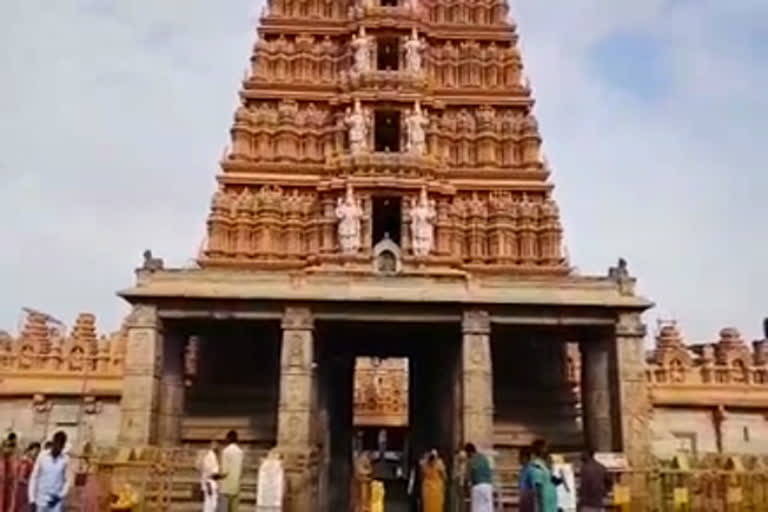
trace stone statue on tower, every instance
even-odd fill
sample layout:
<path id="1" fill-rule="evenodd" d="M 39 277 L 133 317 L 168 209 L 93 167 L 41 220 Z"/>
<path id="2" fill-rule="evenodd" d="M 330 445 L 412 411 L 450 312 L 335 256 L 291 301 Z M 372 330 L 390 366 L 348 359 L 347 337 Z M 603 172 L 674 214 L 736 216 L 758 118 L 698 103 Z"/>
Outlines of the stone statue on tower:
<path id="1" fill-rule="evenodd" d="M 405 40 L 404 45 L 406 61 L 406 71 L 413 73 L 420 73 L 422 70 L 422 53 L 426 47 L 426 44 L 423 40 L 419 39 L 417 30 L 414 26 L 410 38 L 404 38 Z"/>
<path id="2" fill-rule="evenodd" d="M 416 101 L 413 110 L 409 112 L 406 118 L 407 140 L 407 145 L 406 150 L 411 153 L 423 156 L 426 152 L 426 135 L 425 130 L 429 123 L 426 113 L 421 110 L 420 102 Z"/>
<path id="3" fill-rule="evenodd" d="M 373 41 L 373 37 L 366 35 L 365 28 L 360 26 L 358 35 L 353 37 L 351 44 L 354 51 L 354 62 L 353 69 L 356 74 L 359 74 L 369 72 L 371 68 L 371 60 Z"/>
<path id="4" fill-rule="evenodd" d="M 348 183 L 345 198 L 339 198 L 337 203 L 336 212 L 337 219 L 339 219 L 338 230 L 339 245 L 343 254 L 356 254 L 361 246 L 361 219 L 363 215 L 363 210 L 360 201 L 354 197 L 352 185 Z"/>
<path id="5" fill-rule="evenodd" d="M 428 256 L 433 247 L 434 239 L 434 221 L 436 216 L 435 201 L 428 199 L 426 188 L 422 188 L 420 194 L 418 202 L 414 201 L 410 209 L 411 228 L 412 238 L 412 248 L 415 256 L 422 258 Z"/>
<path id="6" fill-rule="evenodd" d="M 368 129 L 369 121 L 367 113 L 362 108 L 360 100 L 356 99 L 354 103 L 354 109 L 347 108 L 345 122 L 349 128 L 349 140 L 351 153 L 355 154 L 365 152 L 368 148 Z"/>

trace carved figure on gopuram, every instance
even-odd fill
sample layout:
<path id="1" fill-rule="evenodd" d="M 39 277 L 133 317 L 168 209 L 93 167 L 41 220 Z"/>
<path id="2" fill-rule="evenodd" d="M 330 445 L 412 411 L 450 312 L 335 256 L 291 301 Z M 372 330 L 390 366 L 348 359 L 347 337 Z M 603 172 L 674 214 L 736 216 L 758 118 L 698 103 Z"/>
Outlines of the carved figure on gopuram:
<path id="1" fill-rule="evenodd" d="M 354 197 L 352 185 L 347 185 L 346 195 L 343 199 L 339 197 L 336 209 L 336 215 L 339 220 L 338 231 L 339 244 L 343 254 L 353 254 L 357 253 L 361 245 L 361 231 L 360 227 L 363 214 L 363 210 L 359 200 Z"/>
<path id="2" fill-rule="evenodd" d="M 421 155 L 426 154 L 426 138 L 425 131 L 429 123 L 428 117 L 421 109 L 420 102 L 416 100 L 414 108 L 408 115 L 406 119 L 407 137 L 407 151 L 414 154 Z"/>
<path id="3" fill-rule="evenodd" d="M 368 133 L 369 117 L 367 112 L 363 109 L 359 100 L 355 100 L 354 105 L 354 109 L 347 108 L 345 122 L 349 128 L 349 141 L 351 154 L 355 154 L 367 151 L 368 147 Z"/>
<path id="4" fill-rule="evenodd" d="M 354 52 L 354 64 L 353 71 L 357 74 L 369 72 L 371 68 L 371 58 L 373 43 L 373 37 L 366 35 L 365 27 L 360 27 L 358 35 L 353 37 L 351 44 Z"/>
<path id="5" fill-rule="evenodd" d="M 407 10 L 416 15 L 420 14 L 421 8 L 420 0 L 404 0 L 404 5 Z"/>
<path id="6" fill-rule="evenodd" d="M 435 201 L 428 199 L 426 188 L 422 188 L 418 202 L 414 202 L 411 207 L 410 212 L 412 236 L 412 247 L 414 255 L 422 258 L 428 256 L 433 247 L 434 237 L 434 221 L 436 216 Z"/>
<path id="7" fill-rule="evenodd" d="M 413 28 L 410 38 L 404 38 L 405 40 L 403 45 L 405 50 L 406 64 L 406 71 L 412 73 L 420 73 L 422 70 L 422 52 L 426 49 L 426 44 L 423 40 L 419 39 L 418 33 L 416 28 Z"/>

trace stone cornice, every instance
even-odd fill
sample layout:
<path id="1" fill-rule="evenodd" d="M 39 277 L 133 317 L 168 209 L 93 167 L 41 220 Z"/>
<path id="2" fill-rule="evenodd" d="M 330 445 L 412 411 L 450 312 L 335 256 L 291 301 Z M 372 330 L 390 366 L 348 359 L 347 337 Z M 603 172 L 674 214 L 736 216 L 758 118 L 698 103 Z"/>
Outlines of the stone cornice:
<path id="1" fill-rule="evenodd" d="M 358 276 L 352 280 L 344 271 L 332 273 L 241 271 L 230 269 L 183 269 L 140 273 L 137 285 L 118 294 L 130 302 L 167 298 L 227 299 L 242 300 L 387 302 L 405 303 L 414 302 L 547 306 L 602 307 L 626 310 L 645 310 L 653 304 L 642 297 L 622 295 L 614 283 L 606 278 L 577 277 L 473 276 L 469 279 L 464 277 L 409 275 L 394 277 Z"/>
<path id="2" fill-rule="evenodd" d="M 87 395 L 103 397 L 120 397 L 122 393 L 122 385 L 123 377 L 122 372 L 111 375 L 93 375 L 59 372 L 26 372 L 10 371 L 8 372 L 0 372 L 0 396 L 29 396 L 37 394 L 42 394 L 50 396 L 72 396 Z"/>
<path id="3" fill-rule="evenodd" d="M 702 406 L 711 407 L 724 405 L 728 407 L 761 408 L 768 410 L 768 387 L 764 385 L 732 384 L 714 383 L 710 384 L 649 384 L 651 399 L 654 406 L 693 407 L 698 407 Z"/>

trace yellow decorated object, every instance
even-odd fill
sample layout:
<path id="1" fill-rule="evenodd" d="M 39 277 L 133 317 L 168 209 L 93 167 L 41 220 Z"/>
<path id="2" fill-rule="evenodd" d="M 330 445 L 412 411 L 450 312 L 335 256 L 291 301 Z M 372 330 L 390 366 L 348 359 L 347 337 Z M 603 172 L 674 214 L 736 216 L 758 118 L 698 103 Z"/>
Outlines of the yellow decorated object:
<path id="1" fill-rule="evenodd" d="M 112 511 L 131 511 L 138 505 L 139 501 L 138 494 L 129 483 L 123 483 L 113 494 L 115 495 L 115 499 L 110 507 Z"/>
<path id="2" fill-rule="evenodd" d="M 676 506 L 680 505 L 684 505 L 689 503 L 689 493 L 687 488 L 675 488 L 673 495 L 673 502 Z"/>
<path id="3" fill-rule="evenodd" d="M 385 491 L 383 483 L 380 481 L 373 481 L 371 484 L 371 497 L 370 512 L 384 512 L 384 505 Z"/>
<path id="4" fill-rule="evenodd" d="M 613 488 L 613 505 L 626 505 L 630 503 L 630 490 L 628 486 L 620 485 L 616 484 Z"/>

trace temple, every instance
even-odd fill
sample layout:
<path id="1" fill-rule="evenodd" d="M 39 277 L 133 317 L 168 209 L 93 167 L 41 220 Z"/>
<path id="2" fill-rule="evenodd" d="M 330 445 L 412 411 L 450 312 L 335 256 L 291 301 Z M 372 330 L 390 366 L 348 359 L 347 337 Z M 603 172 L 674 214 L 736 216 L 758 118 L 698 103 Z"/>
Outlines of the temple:
<path id="1" fill-rule="evenodd" d="M 5 427 L 41 434 L 53 428 L 74 428 L 77 440 L 128 446 L 202 446 L 233 428 L 250 450 L 277 448 L 284 458 L 289 490 L 287 510 L 346 510 L 354 452 L 386 445 L 404 475 L 428 449 L 436 448 L 447 458 L 465 441 L 494 456 L 500 479 L 517 464 L 518 450 L 537 437 L 546 437 L 559 452 L 574 452 L 589 446 L 600 452 L 623 452 L 632 467 L 646 468 L 653 450 L 756 450 L 751 439 L 768 439 L 762 419 L 768 404 L 766 342 L 749 349 L 735 329 L 725 329 L 716 344 L 685 346 L 676 325 L 661 326 L 655 352 L 646 355 L 641 314 L 653 304 L 635 292 L 635 280 L 622 258 L 602 276 L 581 276 L 570 264 L 563 248 L 561 223 L 527 79 L 505 1 L 382 0 L 336 1 L 271 0 L 262 18 L 231 132 L 231 146 L 223 156 L 207 220 L 207 240 L 194 268 L 168 268 L 148 251 L 132 285 L 119 293 L 134 308 L 117 334 L 98 338 L 91 315 L 81 315 L 70 334 L 52 330 L 43 315 L 31 313 L 19 338 L 0 337 L 0 412 Z"/>

